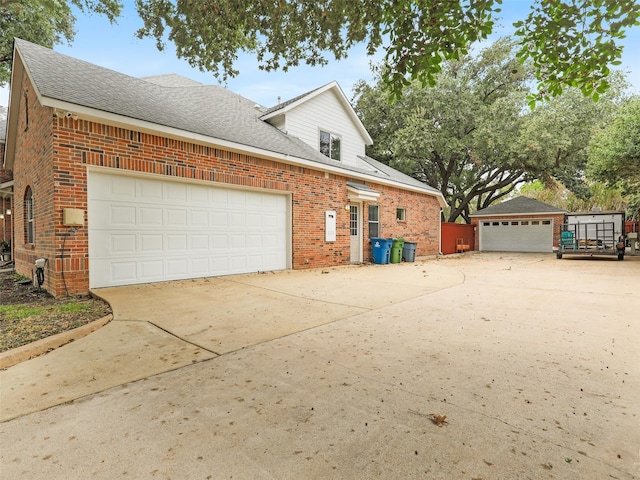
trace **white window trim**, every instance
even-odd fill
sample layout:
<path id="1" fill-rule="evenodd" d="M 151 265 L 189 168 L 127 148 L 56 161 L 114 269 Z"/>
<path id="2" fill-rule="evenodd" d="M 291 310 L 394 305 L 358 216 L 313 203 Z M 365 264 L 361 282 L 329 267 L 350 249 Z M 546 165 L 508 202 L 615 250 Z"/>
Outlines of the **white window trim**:
<path id="1" fill-rule="evenodd" d="M 342 159 L 342 136 L 331 131 L 332 130 L 320 128 L 318 132 L 318 144 L 320 152 L 322 153 L 321 146 L 321 138 L 323 133 L 328 134 L 329 136 L 329 153 L 328 157 L 334 160 L 341 161 Z M 332 157 L 332 151 L 331 151 L 334 139 L 339 140 L 340 145 L 338 158 L 336 159 Z"/>

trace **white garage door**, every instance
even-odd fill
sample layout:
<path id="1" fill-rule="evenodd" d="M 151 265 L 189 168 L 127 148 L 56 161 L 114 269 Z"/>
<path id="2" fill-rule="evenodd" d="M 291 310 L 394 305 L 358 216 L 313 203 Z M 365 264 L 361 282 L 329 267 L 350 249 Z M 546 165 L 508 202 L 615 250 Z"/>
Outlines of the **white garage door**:
<path id="1" fill-rule="evenodd" d="M 479 238 L 481 251 L 501 251 L 524 252 L 551 252 L 553 245 L 553 224 L 552 220 L 530 220 L 532 219 L 518 220 L 513 220 L 505 221 L 480 221 L 480 233 Z"/>
<path id="2" fill-rule="evenodd" d="M 288 267 L 289 209 L 287 195 L 209 186 L 176 181 L 110 174 L 91 171 L 88 178 L 88 204 L 90 283 L 91 288 L 144 283 L 170 280 L 285 269 Z"/>

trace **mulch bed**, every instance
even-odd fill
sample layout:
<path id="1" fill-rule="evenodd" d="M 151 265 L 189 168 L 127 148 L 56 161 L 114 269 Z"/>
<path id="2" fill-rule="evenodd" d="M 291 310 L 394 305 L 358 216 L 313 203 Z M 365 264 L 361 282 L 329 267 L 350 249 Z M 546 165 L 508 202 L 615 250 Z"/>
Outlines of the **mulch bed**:
<path id="1" fill-rule="evenodd" d="M 54 297 L 44 290 L 38 290 L 30 283 L 24 284 L 24 279 L 11 272 L 0 272 L 0 352 L 12 349 L 52 335 L 76 328 L 101 318 L 111 313 L 111 308 L 107 303 L 90 295 Z M 15 305 L 16 310 L 22 307 L 29 307 L 29 311 L 34 312 L 24 318 L 16 319 L 9 318 L 10 313 L 3 313 L 3 309 L 8 309 Z"/>

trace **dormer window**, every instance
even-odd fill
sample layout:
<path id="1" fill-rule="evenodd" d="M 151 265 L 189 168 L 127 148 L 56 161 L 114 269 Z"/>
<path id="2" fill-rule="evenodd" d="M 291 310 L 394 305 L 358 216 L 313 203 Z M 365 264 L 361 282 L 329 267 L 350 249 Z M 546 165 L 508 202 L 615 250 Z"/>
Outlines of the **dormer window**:
<path id="1" fill-rule="evenodd" d="M 326 156 L 332 159 L 340 161 L 340 147 L 341 141 L 340 137 L 334 134 L 324 131 L 320 131 L 320 152 Z"/>

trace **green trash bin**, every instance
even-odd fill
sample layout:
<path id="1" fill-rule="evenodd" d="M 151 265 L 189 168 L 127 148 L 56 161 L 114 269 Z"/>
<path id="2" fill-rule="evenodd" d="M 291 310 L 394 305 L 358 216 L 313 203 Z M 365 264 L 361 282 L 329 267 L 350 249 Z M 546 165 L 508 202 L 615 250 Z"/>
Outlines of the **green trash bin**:
<path id="1" fill-rule="evenodd" d="M 394 238 L 392 244 L 390 256 L 390 263 L 401 263 L 402 259 L 402 255 L 404 244 L 404 238 Z"/>

